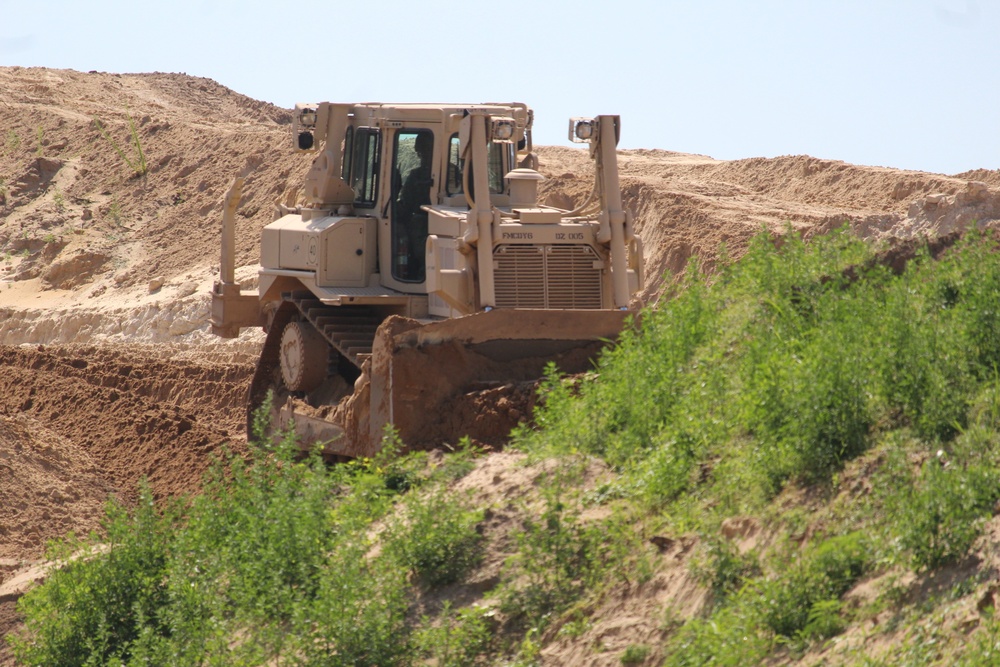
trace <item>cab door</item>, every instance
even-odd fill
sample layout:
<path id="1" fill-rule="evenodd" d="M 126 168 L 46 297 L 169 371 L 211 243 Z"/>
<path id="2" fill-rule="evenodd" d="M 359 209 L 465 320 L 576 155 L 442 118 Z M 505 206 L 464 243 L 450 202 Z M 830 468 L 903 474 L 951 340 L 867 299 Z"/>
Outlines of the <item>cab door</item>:
<path id="1" fill-rule="evenodd" d="M 428 231 L 428 214 L 421 208 L 432 203 L 434 186 L 433 168 L 434 146 L 434 133 L 428 129 L 403 129 L 394 134 L 393 149 L 393 183 L 390 245 L 392 254 L 391 270 L 393 279 L 404 283 L 421 284 L 425 282 L 426 257 L 425 248 Z"/>

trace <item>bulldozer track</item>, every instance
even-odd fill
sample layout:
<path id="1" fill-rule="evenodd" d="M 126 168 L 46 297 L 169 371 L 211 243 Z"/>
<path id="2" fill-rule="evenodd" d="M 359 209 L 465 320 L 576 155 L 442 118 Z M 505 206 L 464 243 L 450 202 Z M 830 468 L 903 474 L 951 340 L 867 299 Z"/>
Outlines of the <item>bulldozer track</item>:
<path id="1" fill-rule="evenodd" d="M 379 317 L 373 310 L 363 306 L 326 306 L 307 291 L 295 291 L 282 294 L 284 299 L 294 304 L 303 318 L 310 322 L 331 346 L 358 368 L 371 354 L 376 331 L 383 318 Z"/>

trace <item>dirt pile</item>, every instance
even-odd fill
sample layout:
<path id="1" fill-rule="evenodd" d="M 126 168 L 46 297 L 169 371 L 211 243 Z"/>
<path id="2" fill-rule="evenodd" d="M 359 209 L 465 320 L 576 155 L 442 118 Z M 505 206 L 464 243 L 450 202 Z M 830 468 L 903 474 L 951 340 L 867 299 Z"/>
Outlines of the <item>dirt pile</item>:
<path id="1" fill-rule="evenodd" d="M 97 527 L 103 506 L 112 490 L 93 458 L 70 440 L 43 426 L 40 422 L 23 415 L 11 417 L 0 415 L 0 477 L 5 481 L 0 488 L 0 561 L 14 562 L 38 558 L 47 540 L 61 537 L 71 531 L 84 533 Z"/>
<path id="2" fill-rule="evenodd" d="M 288 183 L 299 183 L 308 165 L 287 150 L 289 112 L 242 96 L 209 80 L 173 74 L 124 75 L 41 69 L 0 68 L 0 111 L 6 131 L 0 159 L 0 176 L 4 184 L 0 204 L 0 246 L 14 255 L 28 251 L 28 256 L 7 272 L 27 278 L 48 268 L 47 256 L 64 260 L 83 253 L 106 258 L 87 262 L 114 271 L 93 272 L 94 277 L 110 273 L 120 275 L 113 289 L 144 283 L 159 275 L 172 276 L 215 259 L 222 196 L 232 177 L 250 161 L 259 166 L 247 180 L 237 226 L 239 264 L 253 263 L 257 253 L 255 230 L 270 221 L 274 202 L 281 198 Z M 141 158 L 147 170 L 143 178 L 133 166 Z"/>
<path id="3" fill-rule="evenodd" d="M 0 414 L 29 415 L 69 441 L 95 463 L 109 488 L 127 494 L 133 492 L 141 478 L 147 478 L 156 496 L 164 496 L 193 491 L 216 449 L 228 441 L 239 441 L 244 421 L 243 389 L 253 367 L 249 366 L 204 364 L 191 361 L 174 360 L 137 349 L 88 348 L 4 348 L 0 349 Z"/>

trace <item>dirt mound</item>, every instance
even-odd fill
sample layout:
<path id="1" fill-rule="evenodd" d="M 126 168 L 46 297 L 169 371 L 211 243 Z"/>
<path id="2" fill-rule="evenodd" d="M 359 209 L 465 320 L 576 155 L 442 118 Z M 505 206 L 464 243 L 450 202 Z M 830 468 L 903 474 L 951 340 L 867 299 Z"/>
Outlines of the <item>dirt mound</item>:
<path id="1" fill-rule="evenodd" d="M 131 350 L 92 348 L 0 348 L 0 356 L 0 414 L 30 416 L 83 451 L 101 472 L 101 478 L 109 488 L 127 495 L 133 493 L 140 478 L 147 477 L 155 494 L 161 496 L 193 491 L 215 452 L 225 443 L 241 441 L 244 412 L 242 393 L 251 372 L 251 366 L 224 366 L 152 357 Z"/>
<path id="2" fill-rule="evenodd" d="M 33 560 L 42 557 L 45 541 L 61 537 L 71 530 L 83 533 L 96 528 L 103 513 L 103 505 L 114 488 L 105 480 L 95 460 L 85 450 L 25 415 L 9 416 L 0 415 L 0 488 L 0 561 Z"/>
<path id="3" fill-rule="evenodd" d="M 0 124 L 6 129 L 0 165 L 0 247 L 15 255 L 28 251 L 21 263 L 46 264 L 38 246 L 61 245 L 54 255 L 71 255 L 80 250 L 108 255 L 122 279 L 113 284 L 118 288 L 145 283 L 157 275 L 173 276 L 196 266 L 211 264 L 216 256 L 222 195 L 231 180 L 249 161 L 259 166 L 247 179 L 237 225 L 237 259 L 244 264 L 257 260 L 257 231 L 271 219 L 274 202 L 281 198 L 288 183 L 300 183 L 309 164 L 288 151 L 290 112 L 243 96 L 212 81 L 178 74 L 123 75 L 34 68 L 0 68 Z M 36 276 L 23 270 L 12 275 L 28 280 Z"/>

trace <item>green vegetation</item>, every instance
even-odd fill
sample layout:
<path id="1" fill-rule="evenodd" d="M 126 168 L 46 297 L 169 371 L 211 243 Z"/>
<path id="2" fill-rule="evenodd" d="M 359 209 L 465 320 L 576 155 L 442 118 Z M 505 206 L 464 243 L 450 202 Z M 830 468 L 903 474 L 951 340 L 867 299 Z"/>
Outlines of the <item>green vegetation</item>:
<path id="1" fill-rule="evenodd" d="M 401 501 L 401 511 L 391 522 L 386 547 L 399 563 L 410 570 L 422 581 L 430 586 L 439 586 L 457 582 L 480 561 L 482 537 L 474 529 L 483 516 L 481 512 L 467 510 L 465 502 L 439 487 L 424 494 L 411 494 Z"/>
<path id="2" fill-rule="evenodd" d="M 21 138 L 15 130 L 9 129 L 6 134 L 4 150 L 4 153 L 17 151 L 21 145 Z"/>
<path id="3" fill-rule="evenodd" d="M 629 645 L 621 656 L 620 660 L 621 664 L 626 665 L 643 664 L 649 655 L 651 651 L 649 647 L 645 645 Z"/>
<path id="4" fill-rule="evenodd" d="M 661 522 L 671 534 L 701 534 L 701 557 L 695 561 L 695 574 L 713 590 L 715 602 L 709 617 L 682 622 L 664 649 L 667 665 L 750 664 L 789 644 L 800 648 L 838 633 L 865 611 L 847 605 L 841 597 L 859 578 L 894 568 L 912 568 L 919 573 L 950 566 L 968 556 L 1000 497 L 1000 327 L 1000 259 L 994 239 L 971 233 L 937 262 L 923 249 L 898 275 L 877 260 L 873 249 L 843 232 L 805 243 L 791 234 L 779 245 L 766 236 L 757 237 L 746 256 L 706 283 L 692 265 L 685 285 L 661 307 L 643 314 L 641 327 L 605 356 L 591 377 L 565 379 L 550 374 L 536 430 L 521 429 L 517 445 L 542 457 L 581 453 L 603 458 L 618 472 L 617 495 L 641 504 L 649 522 Z M 743 553 L 719 534 L 724 520 L 749 515 L 778 540 L 776 547 Z M 804 491 L 826 500 L 806 514 L 784 501 Z"/>
<path id="5" fill-rule="evenodd" d="M 453 610 L 447 602 L 440 613 L 414 624 L 407 614 L 419 591 L 458 584 L 482 556 L 481 512 L 468 509 L 468 501 L 448 489 L 453 480 L 469 472 L 472 450 L 453 453 L 443 465 L 428 465 L 426 453 L 397 457 L 398 443 L 390 436 L 380 457 L 328 468 L 317 456 L 296 462 L 297 446 L 288 436 L 278 446 L 255 448 L 249 460 L 226 455 L 205 479 L 203 493 L 193 499 L 156 504 L 145 486 L 134 510 L 110 503 L 102 535 L 79 539 L 72 537 L 52 547 L 49 556 L 60 565 L 51 571 L 47 583 L 21 599 L 20 608 L 27 619 L 24 634 L 10 639 L 18 658 L 28 664 L 76 665 L 203 664 L 264 664 L 280 656 L 289 664 L 360 665 L 406 665 L 418 654 L 436 659 L 440 665 L 472 665 L 496 645 L 490 611 L 480 606 Z M 531 558 L 548 558 L 543 552 L 553 545 L 536 543 Z M 559 609 L 560 602 L 549 601 L 547 609 Z"/>
<path id="6" fill-rule="evenodd" d="M 125 224 L 125 217 L 120 204 L 116 198 L 113 198 L 107 209 L 107 215 L 115 225 L 115 226 L 120 227 Z"/>
<path id="7" fill-rule="evenodd" d="M 115 150 L 135 176 L 145 176 L 149 168 L 138 131 L 137 125 L 133 117 L 126 108 L 126 116 L 128 120 L 130 135 L 127 151 L 110 135 L 98 118 L 93 118 L 93 123 L 100 134 Z"/>
<path id="8" fill-rule="evenodd" d="M 611 655 L 622 664 L 710 665 L 784 664 L 866 622 L 864 633 L 886 633 L 885 654 L 865 655 L 866 644 L 845 645 L 825 657 L 848 664 L 991 664 L 996 658 L 1000 626 L 983 601 L 992 599 L 968 562 L 1000 498 L 1000 250 L 992 237 L 971 233 L 936 261 L 922 250 L 898 273 L 878 261 L 873 249 L 843 232 L 805 243 L 791 233 L 779 242 L 758 236 L 745 257 L 707 280 L 692 265 L 682 286 L 582 377 L 546 376 L 535 428 L 519 428 L 512 444 L 529 455 L 534 488 L 502 509 L 517 516 L 513 530 L 495 540 L 487 529 L 496 510 L 454 490 L 475 463 L 468 443 L 440 461 L 423 454 L 397 455 L 401 443 L 389 433 L 379 458 L 326 467 L 315 456 L 296 461 L 293 441 L 254 448 L 248 460 L 228 455 L 211 471 L 198 498 L 156 504 L 145 489 L 134 509 L 110 504 L 103 534 L 56 544 L 50 555 L 64 563 L 19 603 L 27 626 L 12 644 L 26 665 L 410 665 L 427 659 L 438 665 L 533 665 L 552 641 L 575 639 L 605 651 L 588 633 L 599 624 L 601 606 L 626 591 L 638 591 L 690 549 L 687 574 L 711 594 L 700 614 L 680 615 L 668 600 L 657 619 L 665 641 L 622 644 Z M 974 610 L 983 610 L 976 630 L 950 633 L 944 622 L 961 603 Z M 861 581 L 871 590 L 866 597 L 849 594 Z"/>

